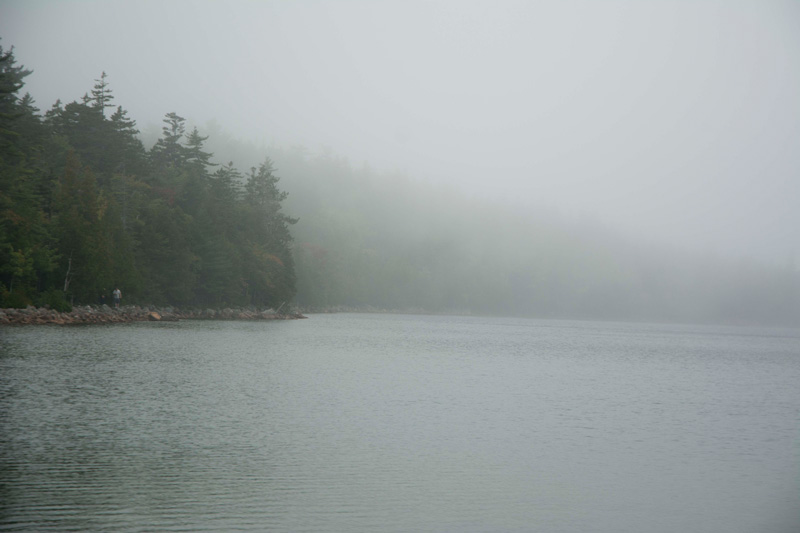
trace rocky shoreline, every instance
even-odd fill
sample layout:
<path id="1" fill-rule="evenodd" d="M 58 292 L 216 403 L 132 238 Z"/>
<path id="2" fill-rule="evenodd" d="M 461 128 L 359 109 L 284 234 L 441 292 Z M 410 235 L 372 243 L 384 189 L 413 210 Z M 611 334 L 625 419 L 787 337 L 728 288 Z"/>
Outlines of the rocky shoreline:
<path id="1" fill-rule="evenodd" d="M 176 321 L 184 319 L 207 320 L 286 320 L 308 318 L 299 313 L 278 313 L 273 310 L 259 310 L 254 308 L 196 309 L 182 309 L 171 307 L 139 306 L 122 306 L 118 309 L 104 305 L 99 306 L 75 306 L 70 312 L 59 312 L 51 309 L 29 306 L 23 309 L 0 309 L 0 324 L 19 325 L 54 324 L 60 325 L 75 324 L 105 324 L 147 321 Z"/>

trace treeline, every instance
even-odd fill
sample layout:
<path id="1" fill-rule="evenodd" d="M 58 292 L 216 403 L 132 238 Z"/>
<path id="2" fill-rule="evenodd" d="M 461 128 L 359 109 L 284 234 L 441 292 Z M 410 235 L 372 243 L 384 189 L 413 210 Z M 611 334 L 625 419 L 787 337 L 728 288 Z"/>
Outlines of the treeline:
<path id="1" fill-rule="evenodd" d="M 289 227 L 297 221 L 281 210 L 287 194 L 278 188 L 278 179 L 268 158 L 244 175 L 231 164 L 214 166 L 205 147 L 206 138 L 195 129 L 186 132 L 186 120 L 175 113 L 166 114 L 161 137 L 148 151 L 139 139 L 135 121 L 115 102 L 104 72 L 84 98 L 64 105 L 59 101 L 42 115 L 29 94 L 19 95 L 29 71 L 16 64 L 13 52 L 0 50 L 0 307 L 19 307 L 31 304 L 62 309 L 73 303 L 95 303 L 119 286 L 126 302 L 180 305 L 276 307 L 294 298 L 296 283 Z"/>

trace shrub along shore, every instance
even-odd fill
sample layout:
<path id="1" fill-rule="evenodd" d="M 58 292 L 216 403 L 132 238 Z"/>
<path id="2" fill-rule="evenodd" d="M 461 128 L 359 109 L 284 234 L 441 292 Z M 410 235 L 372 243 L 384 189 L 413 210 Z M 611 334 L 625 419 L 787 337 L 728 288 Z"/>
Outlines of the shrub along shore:
<path id="1" fill-rule="evenodd" d="M 104 305 L 99 306 L 76 306 L 67 312 L 60 312 L 52 309 L 29 306 L 23 309 L 0 309 L 0 324 L 30 325 L 39 324 L 103 324 L 145 321 L 177 321 L 183 319 L 216 320 L 283 320 L 308 318 L 299 313 L 280 313 L 273 310 L 259 310 L 254 308 L 196 309 L 181 309 L 172 307 L 138 306 L 125 305 L 117 309 Z"/>

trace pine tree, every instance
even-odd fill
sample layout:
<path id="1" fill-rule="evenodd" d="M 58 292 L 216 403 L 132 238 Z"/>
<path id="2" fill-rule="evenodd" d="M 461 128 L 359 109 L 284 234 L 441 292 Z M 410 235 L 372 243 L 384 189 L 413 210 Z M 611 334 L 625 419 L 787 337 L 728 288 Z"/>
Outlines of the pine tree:
<path id="1" fill-rule="evenodd" d="M 92 95 L 90 100 L 93 107 L 100 110 L 101 114 L 105 117 L 105 108 L 113 108 L 114 106 L 111 102 L 113 98 L 112 92 L 109 88 L 106 80 L 107 76 L 104 70 L 100 78 L 95 80 L 96 83 L 91 92 Z"/>
<path id="2" fill-rule="evenodd" d="M 0 45 L 0 149 L 4 158 L 20 155 L 17 143 L 18 134 L 15 130 L 15 122 L 23 114 L 19 107 L 18 92 L 24 85 L 23 79 L 33 72 L 21 66 L 17 66 L 12 49 L 6 52 Z"/>
<path id="3" fill-rule="evenodd" d="M 185 119 L 173 112 L 167 113 L 163 121 L 165 124 L 162 128 L 162 136 L 151 150 L 151 158 L 156 165 L 161 168 L 180 167 L 186 160 L 188 155 L 186 149 L 181 143 L 181 141 L 185 135 Z"/>
<path id="4" fill-rule="evenodd" d="M 187 163 L 205 170 L 208 166 L 217 166 L 209 161 L 213 154 L 203 151 L 205 142 L 209 136 L 201 136 L 196 126 L 186 138 L 185 155 Z"/>
<path id="5" fill-rule="evenodd" d="M 244 267 L 249 285 L 250 296 L 255 304 L 276 306 L 293 298 L 296 291 L 296 281 L 291 246 L 292 238 L 288 227 L 298 221 L 283 213 L 281 204 L 289 195 L 277 187 L 279 179 L 275 174 L 271 160 L 267 159 L 257 168 L 252 168 L 245 185 L 246 231 L 247 244 L 244 248 L 245 258 Z"/>
<path id="6" fill-rule="evenodd" d="M 47 289 L 46 284 L 56 267 L 57 254 L 53 248 L 48 226 L 42 207 L 45 203 L 39 160 L 41 151 L 40 140 L 43 135 L 32 98 L 27 94 L 21 99 L 16 95 L 24 85 L 23 79 L 32 72 L 16 64 L 12 50 L 4 52 L 0 46 L 0 304 L 20 306 L 28 304 L 38 291 Z"/>

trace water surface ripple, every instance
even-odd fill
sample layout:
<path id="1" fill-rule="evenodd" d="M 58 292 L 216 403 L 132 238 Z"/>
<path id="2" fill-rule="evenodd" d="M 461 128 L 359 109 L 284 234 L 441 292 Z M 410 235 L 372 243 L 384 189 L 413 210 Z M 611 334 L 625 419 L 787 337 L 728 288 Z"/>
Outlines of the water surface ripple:
<path id="1" fill-rule="evenodd" d="M 305 321 L 137 323 L 108 326 L 0 328 L 0 530 L 72 531 L 358 531 L 727 532 L 787 532 L 800 530 L 800 333 L 794 330 L 526 320 L 518 319 L 341 314 L 316 315 Z"/>

